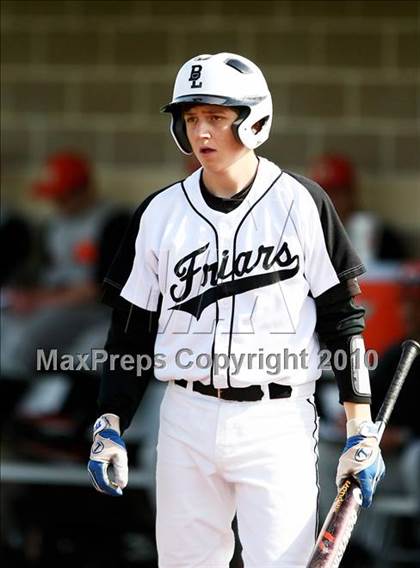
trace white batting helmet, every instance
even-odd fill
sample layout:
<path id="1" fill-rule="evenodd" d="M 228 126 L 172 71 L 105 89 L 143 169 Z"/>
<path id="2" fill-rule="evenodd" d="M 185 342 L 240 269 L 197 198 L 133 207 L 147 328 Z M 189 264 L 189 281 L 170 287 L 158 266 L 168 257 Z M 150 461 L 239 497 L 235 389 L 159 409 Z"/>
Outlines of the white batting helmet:
<path id="1" fill-rule="evenodd" d="M 261 71 L 254 63 L 242 56 L 230 53 L 220 53 L 213 55 L 205 54 L 194 57 L 185 63 L 179 71 L 175 82 L 172 101 L 160 110 L 173 114 L 170 129 L 177 145 L 184 154 L 192 154 L 192 149 L 187 137 L 182 112 L 183 105 L 192 103 L 201 104 L 212 104 L 238 108 L 239 116 L 233 125 L 234 134 L 248 149 L 255 149 L 268 139 L 271 126 L 273 110 L 271 95 L 264 77 Z M 251 128 L 260 121 L 262 125 L 257 133 Z"/>

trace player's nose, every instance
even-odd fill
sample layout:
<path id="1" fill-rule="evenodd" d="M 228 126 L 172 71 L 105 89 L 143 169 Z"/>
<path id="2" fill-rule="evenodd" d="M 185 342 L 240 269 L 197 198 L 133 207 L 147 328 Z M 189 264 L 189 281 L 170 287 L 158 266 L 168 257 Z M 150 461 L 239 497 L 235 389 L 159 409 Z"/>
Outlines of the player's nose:
<path id="1" fill-rule="evenodd" d="M 206 139 L 211 137 L 211 130 L 207 121 L 205 120 L 199 120 L 196 127 L 196 134 L 198 138 L 202 139 Z"/>

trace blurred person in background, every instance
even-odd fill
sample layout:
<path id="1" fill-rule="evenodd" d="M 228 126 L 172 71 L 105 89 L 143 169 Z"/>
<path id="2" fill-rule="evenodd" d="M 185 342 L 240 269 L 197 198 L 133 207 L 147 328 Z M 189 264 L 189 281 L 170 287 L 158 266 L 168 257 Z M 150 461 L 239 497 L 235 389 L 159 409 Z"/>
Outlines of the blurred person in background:
<path id="1" fill-rule="evenodd" d="M 55 348 L 59 354 L 85 353 L 96 347 L 100 348 L 105 340 L 109 309 L 99 303 L 100 284 L 123 235 L 129 215 L 113 204 L 100 199 L 97 193 L 92 174 L 92 166 L 84 156 L 71 152 L 61 152 L 50 156 L 45 163 L 43 174 L 33 185 L 31 195 L 36 198 L 47 200 L 53 209 L 41 231 L 39 258 L 39 277 L 23 287 L 10 285 L 2 290 L 2 318 L 1 375 L 3 380 L 2 389 L 14 379 L 31 380 L 36 370 L 36 349 L 43 349 L 46 353 Z M 48 380 L 39 374 L 32 391 L 25 395 L 27 413 L 41 413 L 56 410 L 69 394 L 70 384 L 66 377 L 49 375 Z M 14 240 L 10 237 L 9 249 L 14 250 Z"/>
<path id="2" fill-rule="evenodd" d="M 0 230 L 2 249 L 2 255 L 0 277 L 0 286 L 3 287 L 18 282 L 23 268 L 25 268 L 30 256 L 32 248 L 31 240 L 32 234 L 31 226 L 25 218 L 6 204 L 2 203 L 0 214 Z M 9 245 L 13 242 L 13 247 Z"/>
<path id="3" fill-rule="evenodd" d="M 101 284 L 123 236 L 130 216 L 123 208 L 100 198 L 94 182 L 92 165 L 85 156 L 72 152 L 60 152 L 48 157 L 42 175 L 31 186 L 31 197 L 47 201 L 51 206 L 51 213 L 32 236 L 31 251 L 38 265 L 37 277 L 21 279 L 8 278 L 3 288 L 2 331 L 1 403 L 4 411 L 2 418 L 4 429 L 2 456 L 6 462 L 24 460 L 23 468 L 27 467 L 26 461 L 72 464 L 84 458 L 90 441 L 85 438 L 86 426 L 94 420 L 98 387 L 96 374 L 85 371 L 35 372 L 36 348 L 58 349 L 59 354 L 87 353 L 92 348 L 102 348 L 105 341 L 109 318 L 109 309 L 99 302 L 102 292 Z M 33 476 L 35 484 L 9 484 L 2 497 L 2 526 L 0 544 L 7 566 L 68 566 L 133 565 L 128 560 L 130 553 L 129 532 L 135 521 L 136 530 L 145 533 L 149 530 L 148 512 L 137 515 L 145 496 L 141 492 L 129 501 L 103 504 L 77 487 L 58 485 L 52 488 L 47 482 L 37 485 L 36 474 L 28 467 L 29 475 Z M 29 243 L 21 221 L 15 221 L 2 229 L 3 247 L 12 258 L 11 269 L 23 263 L 23 247 L 19 242 Z M 88 541 L 100 539 L 107 529 L 110 517 L 119 518 L 118 529 L 113 530 L 112 542 L 90 554 Z M 14 407 L 6 402 L 17 387 L 23 387 Z M 136 464 L 138 440 L 126 444 Z M 149 554 L 146 537 L 140 533 L 143 556 Z M 95 519 L 80 514 L 80 510 L 96 510 Z"/>
<path id="4" fill-rule="evenodd" d="M 398 261 L 407 258 L 406 248 L 399 234 L 380 219 L 378 215 L 370 211 L 362 211 L 359 206 L 358 199 L 358 189 L 355 168 L 348 158 L 339 154 L 325 154 L 314 159 L 309 168 L 308 177 L 318 183 L 329 195 L 349 235 L 350 239 L 364 262 L 369 263 L 375 261 Z"/>
<path id="5" fill-rule="evenodd" d="M 26 218 L 7 203 L 2 202 L 2 206 L 0 212 L 0 230 L 2 251 L 0 277 L 1 295 L 1 305 L 3 305 L 3 290 L 9 286 L 16 285 L 23 282 L 28 275 L 30 263 L 34 250 L 33 244 L 34 240 L 33 228 Z M 2 384 L 0 401 L 1 425 L 8 416 L 8 411 L 16 402 L 21 395 L 24 389 L 24 385 L 19 381 L 13 381 L 8 383 L 7 388 L 2 388 L 6 385 Z"/>

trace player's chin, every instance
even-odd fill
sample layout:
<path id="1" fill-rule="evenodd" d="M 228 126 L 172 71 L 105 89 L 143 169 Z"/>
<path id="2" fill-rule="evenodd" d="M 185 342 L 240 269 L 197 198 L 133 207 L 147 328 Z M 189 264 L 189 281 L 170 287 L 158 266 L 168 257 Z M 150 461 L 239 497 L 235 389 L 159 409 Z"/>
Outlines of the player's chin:
<path id="1" fill-rule="evenodd" d="M 214 162 L 219 160 L 219 154 L 216 150 L 213 150 L 209 151 L 199 151 L 195 154 L 200 163 L 203 165 L 207 163 L 214 163 Z"/>
<path id="2" fill-rule="evenodd" d="M 198 159 L 202 167 L 207 170 L 211 171 L 215 173 L 220 172 L 224 170 L 224 165 L 221 160 L 216 158 L 206 157 L 204 159 L 200 156 Z"/>

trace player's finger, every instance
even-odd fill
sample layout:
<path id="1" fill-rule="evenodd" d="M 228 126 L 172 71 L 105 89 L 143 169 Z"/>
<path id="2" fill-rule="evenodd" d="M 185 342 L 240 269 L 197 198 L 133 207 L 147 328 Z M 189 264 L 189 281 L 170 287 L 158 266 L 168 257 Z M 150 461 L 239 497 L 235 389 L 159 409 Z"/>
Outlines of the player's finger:
<path id="1" fill-rule="evenodd" d="M 368 508 L 371 506 L 373 494 L 371 482 L 360 476 L 359 478 L 359 482 L 362 495 L 362 507 L 364 508 Z"/>
<path id="2" fill-rule="evenodd" d="M 122 489 L 127 486 L 128 480 L 128 469 L 127 454 L 123 453 L 118 453 L 114 458 L 112 464 L 114 477 L 113 481 L 116 485 Z"/>
<path id="3" fill-rule="evenodd" d="M 121 488 L 114 483 L 110 481 L 108 474 L 108 463 L 99 462 L 94 460 L 90 460 L 88 464 L 88 472 L 95 489 L 101 492 L 111 496 L 121 496 L 122 492 Z"/>

